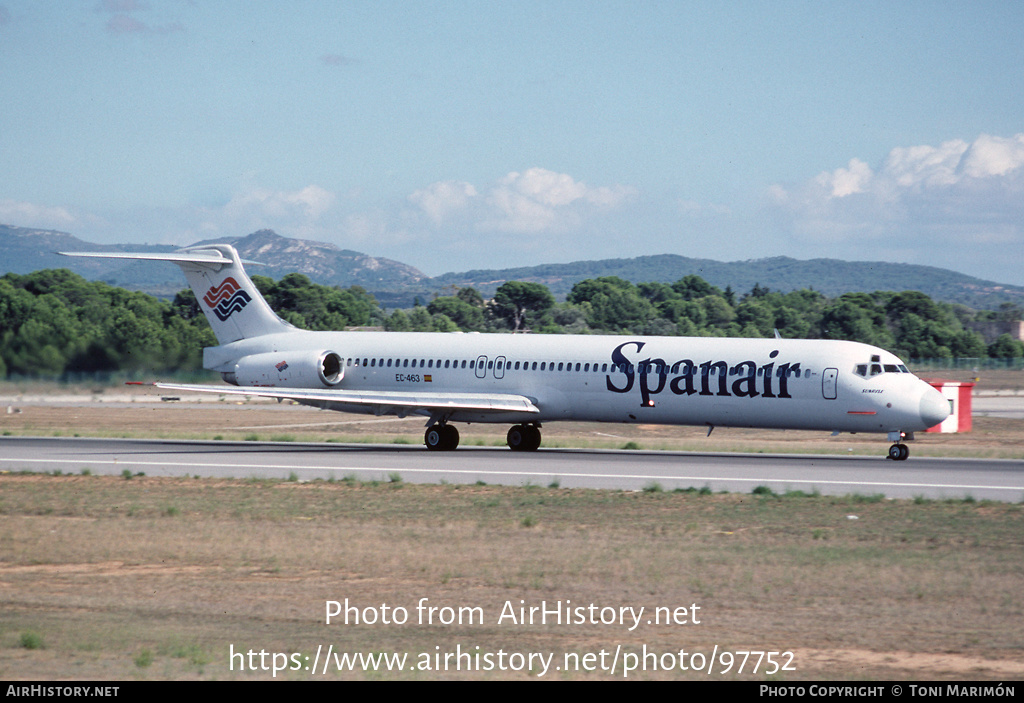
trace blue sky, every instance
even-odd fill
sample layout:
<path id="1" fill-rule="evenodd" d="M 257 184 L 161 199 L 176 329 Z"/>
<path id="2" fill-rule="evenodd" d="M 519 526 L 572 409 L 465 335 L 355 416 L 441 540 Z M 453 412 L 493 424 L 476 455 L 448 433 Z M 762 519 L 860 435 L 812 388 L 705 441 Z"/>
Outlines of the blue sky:
<path id="1" fill-rule="evenodd" d="M 497 2 L 244 2 L 188 0 L 96 0 L 60 2 L 0 0 L 0 223 L 63 230 L 90 241 L 181 244 L 268 227 L 287 237 L 314 239 L 411 264 L 428 273 L 665 253 L 732 261 L 778 255 L 909 262 L 940 266 L 1007 283 L 1024 285 L 1024 3 L 1017 2 Z"/>

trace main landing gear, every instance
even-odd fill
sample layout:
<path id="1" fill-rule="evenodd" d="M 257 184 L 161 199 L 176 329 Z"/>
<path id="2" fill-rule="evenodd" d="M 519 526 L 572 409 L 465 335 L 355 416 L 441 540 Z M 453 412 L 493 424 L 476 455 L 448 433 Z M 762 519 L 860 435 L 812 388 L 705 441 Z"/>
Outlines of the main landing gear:
<path id="1" fill-rule="evenodd" d="M 453 425 L 437 423 L 427 428 L 424 435 L 424 441 L 427 448 L 433 451 L 450 451 L 456 449 L 459 443 L 459 432 Z M 541 445 L 541 434 L 539 426 L 534 424 L 521 424 L 513 426 L 509 431 L 506 438 L 509 448 L 514 451 L 535 451 Z"/>
<path id="2" fill-rule="evenodd" d="M 507 443 L 510 449 L 514 451 L 533 451 L 537 450 L 541 443 L 541 435 L 539 427 L 533 424 L 521 424 L 511 427 L 507 434 Z"/>
<path id="3" fill-rule="evenodd" d="M 453 425 L 445 424 L 435 424 L 425 430 L 424 440 L 428 449 L 440 451 L 453 450 L 458 446 L 459 440 L 459 434 L 457 429 Z"/>

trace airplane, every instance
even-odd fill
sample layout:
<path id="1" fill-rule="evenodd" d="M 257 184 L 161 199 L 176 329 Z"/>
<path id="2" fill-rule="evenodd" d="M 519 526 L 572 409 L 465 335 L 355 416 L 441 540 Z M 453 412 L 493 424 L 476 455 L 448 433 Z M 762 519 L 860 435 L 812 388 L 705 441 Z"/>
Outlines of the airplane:
<path id="1" fill-rule="evenodd" d="M 554 335 L 300 330 L 276 315 L 244 270 L 245 263 L 232 246 L 212 243 L 163 254 L 60 252 L 69 256 L 168 261 L 181 267 L 219 343 L 204 349 L 203 367 L 220 373 L 227 386 L 155 382 L 155 386 L 170 390 L 286 399 L 322 409 L 371 414 L 427 417 L 424 443 L 429 450 L 455 450 L 460 440 L 454 423 L 511 423 L 506 444 L 514 451 L 533 451 L 540 447 L 542 422 L 569 421 L 708 426 L 708 435 L 717 427 L 771 428 L 885 434 L 892 443 L 886 458 L 906 461 L 910 452 L 904 440 L 943 421 L 950 413 L 949 402 L 935 389 L 911 373 L 898 357 L 880 348 L 849 341 L 766 338 L 710 338 L 625 335 Z"/>

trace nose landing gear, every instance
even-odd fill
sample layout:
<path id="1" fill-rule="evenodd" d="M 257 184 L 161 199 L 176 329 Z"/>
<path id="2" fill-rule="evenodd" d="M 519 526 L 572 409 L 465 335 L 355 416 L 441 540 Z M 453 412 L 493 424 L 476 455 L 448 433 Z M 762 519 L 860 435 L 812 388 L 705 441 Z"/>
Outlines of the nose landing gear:
<path id="1" fill-rule="evenodd" d="M 888 459 L 896 461 L 903 461 L 907 459 L 909 455 L 909 449 L 906 445 L 902 443 L 904 439 L 914 440 L 914 434 L 900 431 L 889 431 L 888 436 L 889 440 L 895 442 L 890 447 L 887 454 Z"/>
<path id="2" fill-rule="evenodd" d="M 906 460 L 909 456 L 909 448 L 904 444 L 896 443 L 891 445 L 888 451 L 887 458 L 891 460 L 900 461 Z"/>

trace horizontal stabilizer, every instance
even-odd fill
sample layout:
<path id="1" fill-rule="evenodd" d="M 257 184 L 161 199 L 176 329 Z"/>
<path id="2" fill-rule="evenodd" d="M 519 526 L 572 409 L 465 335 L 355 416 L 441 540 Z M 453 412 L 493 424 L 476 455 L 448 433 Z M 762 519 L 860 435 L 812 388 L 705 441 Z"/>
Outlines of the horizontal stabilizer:
<path id="1" fill-rule="evenodd" d="M 227 265 L 233 263 L 233 259 L 226 257 L 220 250 L 209 249 L 190 252 L 149 253 L 113 252 L 56 252 L 60 255 L 72 257 L 162 261 L 177 263 L 188 263 L 218 265 Z M 239 263 L 249 265 L 265 265 L 261 263 L 248 260 L 236 259 Z"/>
<path id="2" fill-rule="evenodd" d="M 243 263 L 257 263 L 243 260 L 231 245 L 211 244 L 165 253 L 101 252 L 57 252 L 64 255 L 73 257 L 172 262 L 180 267 L 212 329 L 220 344 L 226 344 L 243 339 L 293 331 L 294 327 L 275 314 L 244 270 Z"/>

